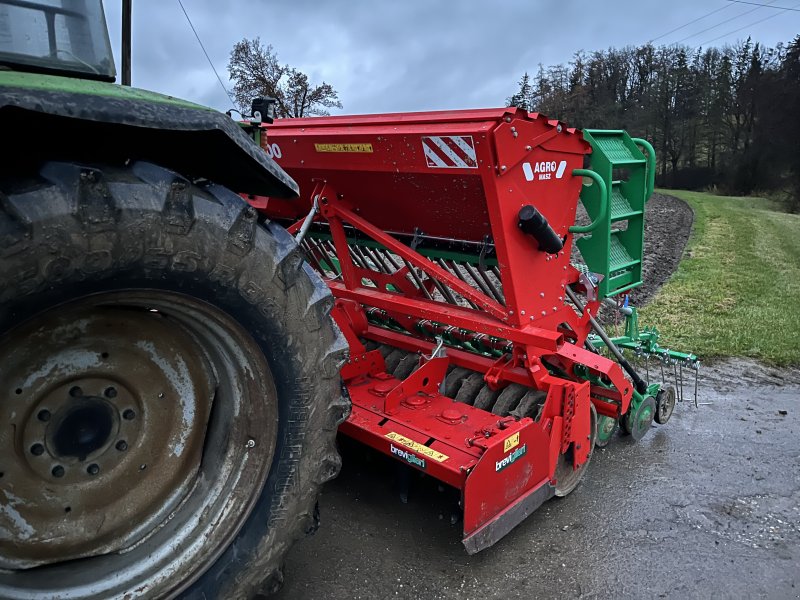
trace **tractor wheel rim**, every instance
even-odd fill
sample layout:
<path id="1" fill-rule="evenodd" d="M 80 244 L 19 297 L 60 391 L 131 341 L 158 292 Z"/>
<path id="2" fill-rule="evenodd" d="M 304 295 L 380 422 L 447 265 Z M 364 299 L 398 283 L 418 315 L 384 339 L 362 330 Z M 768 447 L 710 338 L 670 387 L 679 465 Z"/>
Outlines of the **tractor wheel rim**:
<path id="1" fill-rule="evenodd" d="M 263 486 L 275 445 L 277 413 L 274 386 L 260 350 L 236 322 L 213 306 L 174 293 L 155 290 L 96 295 L 45 312 L 8 333 L 0 351 L 0 425 L 12 434 L 0 435 L 0 498 L 9 509 L 0 514 L 0 551 L 0 597 L 32 597 L 57 592 L 62 598 L 101 598 L 129 591 L 186 585 L 206 569 L 242 526 Z M 237 416 L 246 414 L 242 398 L 252 397 L 254 391 L 263 397 L 257 442 Z M 226 497 L 248 479 L 255 482 L 237 500 Z M 65 561 L 81 559 L 81 568 L 67 568 Z M 258 442 L 258 453 L 249 449 Z"/>

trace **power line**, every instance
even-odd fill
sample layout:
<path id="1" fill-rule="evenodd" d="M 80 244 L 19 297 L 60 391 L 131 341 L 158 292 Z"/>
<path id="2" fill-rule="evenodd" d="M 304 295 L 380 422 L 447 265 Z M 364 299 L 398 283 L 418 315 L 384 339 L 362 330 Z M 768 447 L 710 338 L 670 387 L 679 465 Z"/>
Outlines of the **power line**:
<path id="1" fill-rule="evenodd" d="M 761 4 L 753 2 L 742 0 L 726 0 L 729 2 L 737 3 L 741 4 L 745 4 L 767 8 L 771 8 L 778 9 L 786 11 L 795 11 L 800 12 L 800 9 L 787 7 L 769 5 L 767 4 Z"/>
<path id="2" fill-rule="evenodd" d="M 716 28 L 729 22 L 738 19 L 751 13 L 761 9 L 763 5 L 757 7 L 744 12 L 723 21 L 712 26 L 697 32 L 678 40 L 675 44 L 679 44 L 691 38 Z M 770 0 L 770 4 L 777 0 Z"/>
<path id="3" fill-rule="evenodd" d="M 800 7 L 800 3 L 796 3 L 793 7 L 789 8 L 784 7 L 778 12 L 768 16 L 755 22 L 751 23 L 710 40 L 700 45 L 704 46 L 710 43 L 733 34 L 743 30 L 761 23 L 765 21 L 781 15 L 784 12 L 791 10 L 798 10 L 797 6 Z"/>
<path id="4" fill-rule="evenodd" d="M 669 35 L 701 20 L 716 13 L 726 9 L 733 5 L 729 4 L 721 7 L 699 17 L 691 21 L 673 29 L 665 33 L 650 40 L 649 40 L 648 44 L 653 42 Z"/>
<path id="5" fill-rule="evenodd" d="M 232 104 L 235 105 L 235 102 L 231 95 L 225 86 L 207 52 L 187 12 L 182 3 L 182 0 L 177 0 L 186 18 L 188 23 L 194 34 L 206 58 L 220 85 Z"/>

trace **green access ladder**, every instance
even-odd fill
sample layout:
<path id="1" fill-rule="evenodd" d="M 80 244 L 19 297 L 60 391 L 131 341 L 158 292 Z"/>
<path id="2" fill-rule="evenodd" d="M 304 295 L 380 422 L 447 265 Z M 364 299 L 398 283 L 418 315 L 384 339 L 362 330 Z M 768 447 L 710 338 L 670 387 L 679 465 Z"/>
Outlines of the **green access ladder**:
<path id="1" fill-rule="evenodd" d="M 576 242 L 588 270 L 602 276 L 598 285 L 600 298 L 604 298 L 616 295 L 636 287 L 642 283 L 642 264 L 645 204 L 653 192 L 655 173 L 655 153 L 650 143 L 645 140 L 631 137 L 623 130 L 583 130 L 584 138 L 592 145 L 591 170 L 597 173 L 605 183 L 606 190 L 597 185 L 583 185 L 581 193 L 581 200 L 592 222 L 600 218 L 600 222 L 587 234 L 577 238 Z M 607 190 L 608 209 L 603 211 L 604 194 Z"/>

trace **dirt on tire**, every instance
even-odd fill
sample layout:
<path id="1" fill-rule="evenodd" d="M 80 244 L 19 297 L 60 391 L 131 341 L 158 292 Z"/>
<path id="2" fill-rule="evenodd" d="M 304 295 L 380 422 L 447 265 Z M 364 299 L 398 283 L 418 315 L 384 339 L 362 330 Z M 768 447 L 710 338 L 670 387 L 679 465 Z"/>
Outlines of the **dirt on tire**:
<path id="1" fill-rule="evenodd" d="M 249 466 L 256 463 L 246 449 L 274 444 L 274 454 L 261 471 L 235 471 L 228 486 L 210 487 L 221 470 L 198 471 L 189 492 L 168 491 L 181 501 L 161 526 L 159 519 L 136 521 L 133 541 L 124 553 L 114 553 L 124 565 L 94 562 L 90 552 L 69 564 L 70 579 L 50 574 L 62 567 L 60 555 L 35 569 L 0 568 L 0 598 L 64 597 L 79 598 L 116 597 L 247 598 L 276 591 L 283 579 L 282 563 L 291 544 L 318 526 L 317 500 L 322 484 L 336 476 L 342 464 L 335 445 L 337 427 L 349 414 L 350 401 L 343 395 L 339 371 L 348 354 L 345 339 L 329 315 L 334 302 L 329 290 L 305 260 L 295 240 L 275 222 L 258 223 L 256 211 L 229 189 L 209 182 L 192 183 L 171 170 L 140 160 L 124 166 L 48 161 L 35 173 L 3 174 L 0 185 L 0 344 L 18 324 L 74 301 L 125 294 L 124 309 L 178 320 L 187 332 L 192 320 L 171 310 L 171 303 L 138 305 L 132 298 L 139 292 L 155 290 L 213 306 L 231 318 L 255 346 L 237 345 L 219 360 L 205 359 L 215 378 L 214 407 L 208 423 L 220 436 L 205 438 L 204 447 L 222 446 L 227 463 Z M 41 393 L 27 390 L 29 372 L 15 372 L 0 360 L 0 443 L 0 480 L 0 563 L 7 559 L 7 548 L 34 540 L 36 529 L 24 519 L 26 529 L 15 528 L 19 513 L 7 511 L 9 497 L 40 512 L 63 493 L 47 479 L 26 488 L 28 495 L 11 496 L 14 480 L 7 464 L 13 454 L 3 448 L 22 448 L 22 438 L 14 438 Z M 104 361 L 109 354 L 89 347 L 74 372 L 119 377 Z M 248 408 L 266 402 L 260 387 L 251 382 L 269 371 L 275 383 L 277 411 L 263 418 Z M 55 373 L 41 390 L 57 385 L 67 359 L 42 344 L 42 362 L 59 366 L 42 369 L 43 376 Z M 263 354 L 261 371 L 248 367 L 245 383 L 238 384 L 239 371 L 225 372 L 225 364 L 239 364 L 237 353 Z M 86 496 L 125 496 L 140 480 L 127 477 L 125 487 L 104 490 L 97 485 L 68 484 Z M 235 337 L 224 321 L 205 318 L 203 325 L 223 339 Z M 87 531 L 97 538 L 107 518 L 100 511 L 107 506 L 98 500 L 98 516 Z M 9 411 L 9 394 L 25 398 L 25 410 Z M 268 441 L 263 424 L 267 418 L 275 422 L 275 435 Z M 76 354 L 82 331 L 76 323 L 75 341 L 68 353 Z M 173 379 L 181 381 L 178 368 L 160 367 Z M 149 350 L 153 341 L 143 333 L 137 342 Z M 197 468 L 211 464 L 205 452 Z M 127 444 L 123 449 L 130 457 L 135 444 Z M 103 339 L 114 344 L 113 329 Z M 84 544 L 96 552 L 92 538 Z M 222 344 L 207 355 L 223 352 Z"/>

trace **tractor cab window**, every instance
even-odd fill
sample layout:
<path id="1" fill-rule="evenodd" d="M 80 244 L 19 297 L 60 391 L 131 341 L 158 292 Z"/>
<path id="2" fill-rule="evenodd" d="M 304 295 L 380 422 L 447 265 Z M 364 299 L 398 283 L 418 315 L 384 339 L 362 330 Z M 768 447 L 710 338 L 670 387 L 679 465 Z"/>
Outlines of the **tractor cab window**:
<path id="1" fill-rule="evenodd" d="M 0 65 L 16 70 L 21 70 L 67 74 L 74 73 L 87 78 L 113 81 L 115 77 L 115 68 L 101 0 L 0 0 Z"/>

